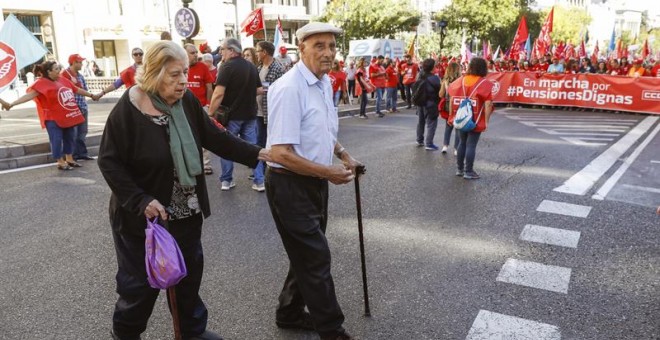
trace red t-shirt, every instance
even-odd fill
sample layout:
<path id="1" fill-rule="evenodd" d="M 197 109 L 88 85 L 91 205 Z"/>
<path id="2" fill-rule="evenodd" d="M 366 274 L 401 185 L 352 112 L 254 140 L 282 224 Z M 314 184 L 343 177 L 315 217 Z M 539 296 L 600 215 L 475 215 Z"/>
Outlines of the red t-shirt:
<path id="1" fill-rule="evenodd" d="M 342 71 L 330 71 L 328 74 L 329 77 L 332 85 L 333 93 L 335 93 L 343 89 L 344 88 L 344 84 L 346 80 L 347 74 Z"/>
<path id="2" fill-rule="evenodd" d="M 418 65 L 414 63 L 410 64 L 405 63 L 404 65 L 403 76 L 403 84 L 405 85 L 409 85 L 415 82 L 419 69 Z"/>
<path id="3" fill-rule="evenodd" d="M 35 100 L 42 128 L 45 128 L 45 121 L 50 120 L 55 121 L 59 127 L 64 128 L 70 127 L 84 122 L 84 118 L 76 102 L 74 94 L 77 89 L 67 78 L 60 77 L 56 82 L 44 77 L 40 77 L 28 88 L 27 92 L 35 91 L 39 93 Z"/>
<path id="4" fill-rule="evenodd" d="M 396 71 L 392 65 L 390 65 L 385 70 L 387 78 L 385 87 L 390 88 L 396 88 L 398 83 L 398 76 Z"/>
<path id="5" fill-rule="evenodd" d="M 374 86 L 378 88 L 382 88 L 386 87 L 387 76 L 386 76 L 384 67 L 376 63 L 372 63 L 369 67 L 369 78 Z"/>
<path id="6" fill-rule="evenodd" d="M 486 114 L 481 110 L 485 110 L 484 105 L 485 102 L 493 99 L 492 92 L 493 83 L 489 80 L 478 76 L 466 75 L 451 83 L 448 89 L 449 94 L 451 98 L 451 112 L 449 116 L 448 122 L 452 124 L 461 101 L 466 97 L 471 95 L 473 106 L 473 119 L 477 124 L 473 132 L 482 132 L 487 129 Z M 463 84 L 465 84 L 465 94 L 463 90 Z"/>
<path id="7" fill-rule="evenodd" d="M 136 84 L 135 79 L 136 69 L 137 65 L 132 65 L 124 70 L 120 73 L 120 77 L 122 81 L 127 89 Z"/>
<path id="8" fill-rule="evenodd" d="M 660 64 L 656 64 L 651 70 L 651 76 L 654 77 L 660 77 Z"/>
<path id="9" fill-rule="evenodd" d="M 208 68 L 204 63 L 198 62 L 193 65 L 189 67 L 188 74 L 188 82 L 187 87 L 195 96 L 200 102 L 203 107 L 209 104 L 207 97 L 207 84 L 213 84 L 213 78 L 212 78 Z"/>

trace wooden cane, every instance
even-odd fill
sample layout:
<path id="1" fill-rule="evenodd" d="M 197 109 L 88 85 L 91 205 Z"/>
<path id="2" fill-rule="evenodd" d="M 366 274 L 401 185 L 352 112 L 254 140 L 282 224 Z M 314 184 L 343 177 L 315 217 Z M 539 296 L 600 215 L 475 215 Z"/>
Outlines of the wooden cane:
<path id="1" fill-rule="evenodd" d="M 182 340 L 181 332 L 176 299 L 175 286 L 174 286 L 167 289 L 170 305 L 170 310 L 172 315 L 174 330 L 175 340 Z"/>
<path id="2" fill-rule="evenodd" d="M 355 186 L 356 196 L 356 204 L 357 212 L 358 226 L 360 249 L 361 262 L 362 276 L 363 285 L 364 303 L 364 316 L 371 317 L 369 302 L 368 285 L 367 280 L 366 261 L 364 241 L 363 230 L 361 207 L 361 199 L 360 192 L 359 179 L 360 175 L 366 173 L 366 168 L 362 165 L 357 167 L 356 168 Z"/>

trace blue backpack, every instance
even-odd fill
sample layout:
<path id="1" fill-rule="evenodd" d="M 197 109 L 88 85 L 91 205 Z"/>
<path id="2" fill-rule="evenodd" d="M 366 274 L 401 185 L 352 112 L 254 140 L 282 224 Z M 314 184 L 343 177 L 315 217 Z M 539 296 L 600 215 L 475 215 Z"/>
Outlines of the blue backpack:
<path id="1" fill-rule="evenodd" d="M 471 131 L 476 127 L 476 123 L 480 119 L 483 108 L 479 113 L 476 120 L 477 121 L 473 120 L 473 111 L 471 98 L 474 93 L 484 80 L 482 79 L 473 89 L 471 94 L 468 96 L 466 96 L 464 81 L 464 79 L 462 84 L 463 94 L 465 97 L 459 104 L 454 120 L 453 124 L 455 128 L 463 132 L 467 132 Z"/>

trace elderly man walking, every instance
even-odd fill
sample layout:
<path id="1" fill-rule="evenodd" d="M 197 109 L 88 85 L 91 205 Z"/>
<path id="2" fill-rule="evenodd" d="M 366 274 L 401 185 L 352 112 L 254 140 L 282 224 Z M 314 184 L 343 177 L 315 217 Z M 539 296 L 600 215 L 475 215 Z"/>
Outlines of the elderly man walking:
<path id="1" fill-rule="evenodd" d="M 335 184 L 346 184 L 354 179 L 356 167 L 360 165 L 337 141 L 338 119 L 333 103 L 331 83 L 327 74 L 331 69 L 336 53 L 336 36 L 342 30 L 326 23 L 309 23 L 296 31 L 302 60 L 270 87 L 268 95 L 268 130 L 267 147 L 271 149 L 272 158 L 266 173 L 266 191 L 270 209 L 290 262 L 289 271 L 279 298 L 279 304 L 276 311 L 276 325 L 281 328 L 315 329 L 323 340 L 340 340 L 353 339 L 342 327 L 344 316 L 338 303 L 331 273 L 331 254 L 325 234 L 328 217 L 328 182 Z M 333 154 L 343 163 L 333 165 Z M 305 305 L 310 313 L 304 312 Z"/>
<path id="2" fill-rule="evenodd" d="M 228 113 L 229 119 L 226 128 L 229 132 L 240 137 L 251 144 L 256 144 L 256 123 L 257 105 L 256 98 L 257 94 L 263 94 L 262 85 L 256 67 L 248 61 L 242 57 L 242 48 L 238 40 L 231 38 L 224 40 L 221 49 L 223 63 L 219 69 L 209 109 L 210 116 L 222 105 L 222 110 Z M 221 159 L 222 173 L 220 177 L 221 185 L 221 190 L 226 191 L 236 186 L 233 180 L 233 162 L 225 159 Z M 263 177 L 259 178 L 256 172 L 253 180 L 254 184 L 263 183 Z"/>

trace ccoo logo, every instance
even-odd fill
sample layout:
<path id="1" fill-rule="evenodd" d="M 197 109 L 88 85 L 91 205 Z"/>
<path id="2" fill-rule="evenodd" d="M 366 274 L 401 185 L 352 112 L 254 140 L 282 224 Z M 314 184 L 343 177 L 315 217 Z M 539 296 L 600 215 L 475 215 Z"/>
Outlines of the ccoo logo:
<path id="1" fill-rule="evenodd" d="M 4 88 L 11 84 L 16 78 L 18 73 L 15 52 L 13 48 L 3 42 L 0 42 L 0 89 Z"/>

